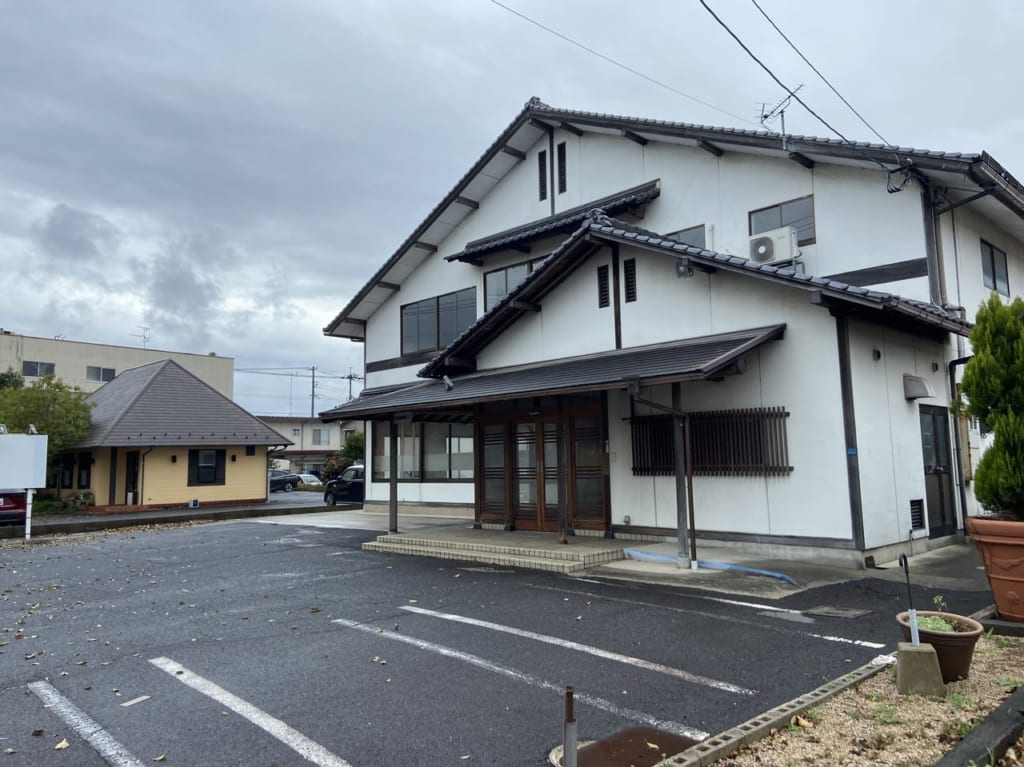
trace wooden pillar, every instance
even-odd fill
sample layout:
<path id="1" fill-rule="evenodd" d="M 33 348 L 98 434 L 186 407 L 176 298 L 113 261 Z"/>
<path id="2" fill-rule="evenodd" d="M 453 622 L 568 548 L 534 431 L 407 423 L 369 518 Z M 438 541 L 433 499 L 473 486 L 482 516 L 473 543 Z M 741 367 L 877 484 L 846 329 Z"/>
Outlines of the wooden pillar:
<path id="1" fill-rule="evenodd" d="M 389 532 L 394 533 L 398 532 L 397 520 L 398 506 L 398 425 L 393 416 L 390 421 L 389 436 L 390 447 L 389 466 Z"/>
<path id="2" fill-rule="evenodd" d="M 673 429 L 674 461 L 678 538 L 678 562 L 680 566 L 690 567 L 690 553 L 688 527 L 687 452 L 685 429 L 685 417 L 682 413 L 681 383 L 673 383 L 671 386 Z"/>

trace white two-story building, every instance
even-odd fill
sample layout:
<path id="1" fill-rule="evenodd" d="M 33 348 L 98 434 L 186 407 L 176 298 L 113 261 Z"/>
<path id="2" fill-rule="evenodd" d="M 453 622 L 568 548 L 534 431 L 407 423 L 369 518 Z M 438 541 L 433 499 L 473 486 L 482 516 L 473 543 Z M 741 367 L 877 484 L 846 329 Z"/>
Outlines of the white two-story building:
<path id="1" fill-rule="evenodd" d="M 974 505 L 970 474 L 984 439 L 969 423 L 950 414 L 974 310 L 991 291 L 1018 296 L 1024 279 L 1024 188 L 991 158 L 611 116 L 553 108 L 533 99 L 329 325 L 324 333 L 365 343 L 366 388 L 356 400 L 320 415 L 326 420 L 367 419 L 367 503 L 469 506 L 481 526 L 622 536 L 696 536 L 696 547 L 727 544 L 789 556 L 853 563 L 890 560 L 914 538 L 916 550 L 954 540 Z"/>

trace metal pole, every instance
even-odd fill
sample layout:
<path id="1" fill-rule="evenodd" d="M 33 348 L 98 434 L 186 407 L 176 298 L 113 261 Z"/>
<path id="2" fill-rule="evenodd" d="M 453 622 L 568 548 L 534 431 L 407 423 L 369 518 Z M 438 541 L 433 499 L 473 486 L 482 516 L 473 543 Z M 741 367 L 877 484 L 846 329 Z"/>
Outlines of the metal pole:
<path id="1" fill-rule="evenodd" d="M 574 691 L 572 686 L 567 686 L 565 692 L 565 715 L 563 745 L 563 767 L 577 767 L 577 724 L 574 715 L 573 695 Z"/>
<path id="2" fill-rule="evenodd" d="M 909 574 L 909 564 L 906 554 L 900 554 L 898 560 L 899 565 L 903 568 L 905 573 L 908 593 L 908 621 L 911 633 L 911 638 L 913 646 L 918 646 L 920 643 L 917 615 L 916 611 L 913 606 L 911 588 Z"/>
<path id="3" fill-rule="evenodd" d="M 311 369 L 312 376 L 311 377 L 311 391 L 310 414 L 311 419 L 315 416 L 315 400 L 316 378 L 316 366 L 312 366 Z"/>
<path id="4" fill-rule="evenodd" d="M 674 467 L 675 473 L 676 507 L 677 512 L 678 562 L 679 566 L 691 567 L 688 536 L 688 516 L 686 462 L 685 420 L 681 413 L 682 409 L 681 387 L 679 383 L 673 383 L 671 387 L 673 422 L 673 443 L 675 455 Z"/>
<path id="5" fill-rule="evenodd" d="M 698 564 L 696 546 L 695 521 L 693 494 L 693 484 L 692 435 L 690 417 L 688 414 L 684 419 L 684 437 L 685 437 L 687 490 L 690 552 L 690 569 L 698 569 Z"/>
<path id="6" fill-rule="evenodd" d="M 26 498 L 26 508 L 25 531 L 25 540 L 27 541 L 31 539 L 31 520 L 34 489 L 27 489 Z"/>
<path id="7" fill-rule="evenodd" d="M 390 489 L 389 512 L 389 532 L 398 533 L 397 522 L 398 500 L 397 501 L 398 481 L 398 425 L 392 416 L 389 433 L 390 448 L 389 465 L 389 485 Z"/>

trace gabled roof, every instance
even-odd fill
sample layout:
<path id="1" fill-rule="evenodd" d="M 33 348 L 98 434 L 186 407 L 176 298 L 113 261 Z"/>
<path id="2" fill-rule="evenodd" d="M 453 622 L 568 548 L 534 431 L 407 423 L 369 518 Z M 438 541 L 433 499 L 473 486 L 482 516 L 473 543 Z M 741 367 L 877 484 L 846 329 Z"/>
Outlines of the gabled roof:
<path id="1" fill-rule="evenodd" d="M 90 429 L 78 447 L 183 446 L 214 445 L 289 445 L 290 441 L 170 359 L 126 370 L 86 398 L 93 406 Z"/>
<path id="2" fill-rule="evenodd" d="M 783 338 L 785 323 L 765 327 L 688 339 L 676 342 L 633 348 L 464 375 L 450 384 L 440 381 L 420 382 L 395 391 L 362 393 L 357 399 L 321 414 L 325 421 L 393 414 L 397 411 L 437 412 L 462 408 L 488 401 L 627 388 L 633 382 L 647 386 L 673 382 L 698 381 L 719 378 L 736 367 L 741 356 L 765 343 Z"/>
<path id="3" fill-rule="evenodd" d="M 664 254 L 686 261 L 686 266 L 706 271 L 727 271 L 800 289 L 810 292 L 812 302 L 837 308 L 873 321 L 935 335 L 951 332 L 968 335 L 971 325 L 935 305 L 829 279 L 805 274 L 791 267 L 757 263 L 744 258 L 696 248 L 656 233 L 610 218 L 601 211 L 592 211 L 575 233 L 501 301 L 482 316 L 418 373 L 422 377 L 438 377 L 462 369 L 484 348 L 525 313 L 534 311 L 539 302 L 597 249 L 607 244 L 620 243 Z"/>
<path id="4" fill-rule="evenodd" d="M 973 154 L 927 150 L 804 136 L 786 136 L 764 131 L 735 129 L 559 109 L 533 98 L 456 184 L 324 330 L 324 334 L 363 340 L 367 320 L 393 293 L 394 285 L 400 285 L 444 240 L 519 161 L 524 160 L 526 151 L 551 130 L 563 128 L 577 134 L 590 133 L 623 137 L 639 143 L 664 142 L 699 148 L 716 155 L 735 152 L 790 159 L 806 166 L 819 162 L 867 168 L 905 169 L 947 189 L 950 204 L 972 200 L 990 217 L 1008 214 L 1002 224 L 1024 240 L 1024 186 L 985 152 Z"/>
<path id="5" fill-rule="evenodd" d="M 612 217 L 650 202 L 660 195 L 660 183 L 658 179 L 557 214 L 468 243 L 463 251 L 446 257 L 446 261 L 459 261 L 480 264 L 483 256 L 502 250 L 518 246 L 541 237 L 561 232 L 565 235 L 572 234 L 590 211 L 599 208 Z"/>

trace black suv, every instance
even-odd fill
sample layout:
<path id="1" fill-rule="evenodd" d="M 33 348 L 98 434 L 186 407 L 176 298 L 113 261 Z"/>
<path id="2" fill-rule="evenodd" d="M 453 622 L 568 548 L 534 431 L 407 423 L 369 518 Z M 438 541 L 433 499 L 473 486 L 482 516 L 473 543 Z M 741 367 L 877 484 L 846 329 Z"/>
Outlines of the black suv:
<path id="1" fill-rule="evenodd" d="M 326 485 L 324 495 L 324 504 L 332 506 L 339 502 L 346 503 L 362 503 L 364 499 L 364 465 L 353 465 L 343 471 L 340 476 L 329 481 Z"/>

